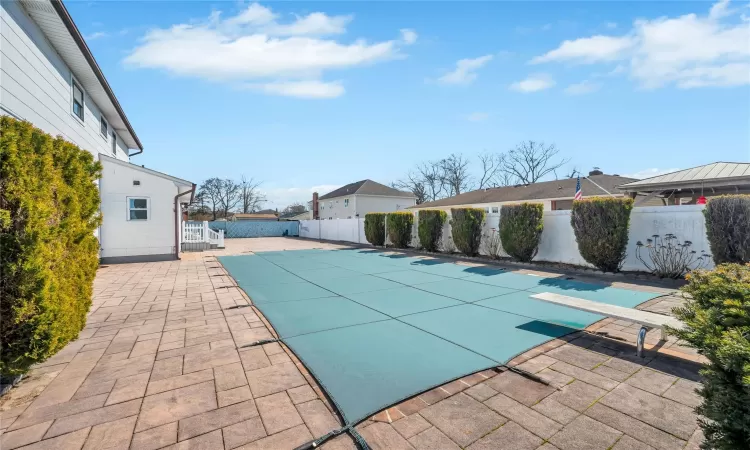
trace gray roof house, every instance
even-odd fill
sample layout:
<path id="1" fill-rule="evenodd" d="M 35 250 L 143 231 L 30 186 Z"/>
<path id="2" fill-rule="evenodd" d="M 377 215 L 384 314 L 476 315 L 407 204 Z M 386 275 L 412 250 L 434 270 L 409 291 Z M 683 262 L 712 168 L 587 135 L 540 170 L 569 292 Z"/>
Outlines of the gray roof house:
<path id="1" fill-rule="evenodd" d="M 416 196 L 410 192 L 405 192 L 367 179 L 345 185 L 317 198 L 319 219 L 343 219 L 361 217 L 370 212 L 391 212 L 405 209 L 416 204 Z M 313 202 L 317 201 L 314 194 Z"/>

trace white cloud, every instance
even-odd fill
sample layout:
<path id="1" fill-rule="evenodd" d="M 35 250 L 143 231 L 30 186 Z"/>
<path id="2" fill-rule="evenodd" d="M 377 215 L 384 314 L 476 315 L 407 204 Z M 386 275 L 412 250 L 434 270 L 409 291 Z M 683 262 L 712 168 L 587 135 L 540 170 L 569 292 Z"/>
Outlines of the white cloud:
<path id="1" fill-rule="evenodd" d="M 293 97 L 315 99 L 335 98 L 345 94 L 345 89 L 340 81 L 332 82 L 325 82 L 314 80 L 308 81 L 287 81 L 258 84 L 250 84 L 246 86 L 247 88 L 261 91 L 270 94 Z"/>
<path id="2" fill-rule="evenodd" d="M 400 29 L 402 40 L 405 44 L 409 45 L 414 44 L 417 40 L 418 36 L 416 32 L 414 30 L 410 29 Z"/>
<path id="3" fill-rule="evenodd" d="M 689 14 L 673 18 L 666 17 L 636 20 L 630 32 L 621 36 L 595 36 L 563 42 L 559 47 L 545 54 L 532 59 L 531 63 L 556 62 L 571 62 L 588 64 L 615 61 L 627 64 L 630 76 L 645 88 L 655 88 L 671 84 L 684 89 L 708 86 L 734 86 L 750 84 L 750 23 L 736 20 L 737 10 L 729 9 L 729 0 L 722 0 L 712 6 L 706 15 Z"/>
<path id="4" fill-rule="evenodd" d="M 556 83 L 548 74 L 534 74 L 521 81 L 513 83 L 510 87 L 511 90 L 526 93 L 538 92 L 553 87 Z"/>
<path id="5" fill-rule="evenodd" d="M 469 121 L 476 122 L 481 122 L 486 120 L 489 118 L 489 114 L 485 112 L 475 112 L 470 114 L 465 118 Z"/>
<path id="6" fill-rule="evenodd" d="M 571 95 L 582 95 L 592 93 L 597 91 L 601 88 L 601 84 L 592 82 L 588 80 L 585 80 L 581 82 L 569 85 L 568 87 L 564 89 L 564 93 Z"/>
<path id="7" fill-rule="evenodd" d="M 663 169 L 655 168 L 647 168 L 633 173 L 625 174 L 621 176 L 639 179 L 643 179 L 671 173 L 682 169 L 676 168 Z"/>
<path id="8" fill-rule="evenodd" d="M 614 29 L 618 27 L 617 23 L 613 22 L 607 22 L 606 24 L 605 22 L 605 27 L 610 29 Z"/>
<path id="9" fill-rule="evenodd" d="M 264 208 L 277 208 L 280 210 L 293 203 L 298 202 L 307 205 L 307 202 L 312 200 L 312 196 L 313 192 L 318 192 L 321 196 L 341 186 L 339 185 L 319 185 L 308 187 L 295 187 L 283 188 L 273 187 L 262 190 L 267 199 Z"/>
<path id="10" fill-rule="evenodd" d="M 108 36 L 108 33 L 100 31 L 97 31 L 85 36 L 84 39 L 87 41 L 92 41 L 98 39 L 103 38 Z"/>
<path id="11" fill-rule="evenodd" d="M 462 59 L 457 61 L 455 70 L 447 73 L 438 79 L 438 82 L 445 84 L 469 84 L 474 81 L 477 77 L 476 71 L 484 66 L 493 59 L 493 55 L 486 55 L 472 59 Z"/>
<path id="12" fill-rule="evenodd" d="M 400 46 L 416 41 L 416 33 L 411 30 L 401 31 L 403 41 L 398 39 L 371 43 L 363 39 L 343 43 L 323 36 L 343 34 L 353 16 L 329 16 L 318 11 L 305 16 L 297 16 L 289 23 L 281 23 L 279 16 L 269 8 L 253 3 L 236 15 L 226 18 L 216 11 L 203 21 L 179 24 L 166 28 L 153 29 L 147 32 L 139 44 L 124 60 L 125 65 L 139 68 L 162 69 L 174 74 L 239 84 L 256 88 L 270 94 L 299 96 L 310 98 L 331 98 L 343 94 L 344 90 L 339 82 L 326 82 L 321 79 L 326 71 L 356 67 L 402 57 Z"/>

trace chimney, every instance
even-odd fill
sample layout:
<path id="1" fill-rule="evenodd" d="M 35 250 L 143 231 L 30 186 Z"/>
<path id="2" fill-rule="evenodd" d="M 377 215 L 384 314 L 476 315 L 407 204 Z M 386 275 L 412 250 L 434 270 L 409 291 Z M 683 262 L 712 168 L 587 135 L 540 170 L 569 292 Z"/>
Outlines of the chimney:
<path id="1" fill-rule="evenodd" d="M 319 217 L 319 210 L 318 193 L 314 191 L 312 201 L 312 205 L 313 219 L 318 221 Z"/>
<path id="2" fill-rule="evenodd" d="M 603 172 L 597 168 L 595 168 L 595 169 L 589 172 L 589 176 L 599 175 L 603 175 Z"/>

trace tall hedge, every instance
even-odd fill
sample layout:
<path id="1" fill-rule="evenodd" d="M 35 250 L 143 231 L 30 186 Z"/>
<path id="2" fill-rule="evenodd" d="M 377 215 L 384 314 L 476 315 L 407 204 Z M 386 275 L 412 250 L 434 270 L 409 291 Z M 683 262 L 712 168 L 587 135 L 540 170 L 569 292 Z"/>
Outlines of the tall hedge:
<path id="1" fill-rule="evenodd" d="M 418 235 L 421 246 L 428 251 L 437 252 L 442 240 L 442 233 L 443 227 L 447 218 L 447 213 L 442 210 L 421 210 L 418 216 Z"/>
<path id="2" fill-rule="evenodd" d="M 374 246 L 383 246 L 385 243 L 385 238 L 386 234 L 385 229 L 385 221 L 386 213 L 367 213 L 365 216 L 365 224 L 364 222 L 366 240 Z"/>
<path id="3" fill-rule="evenodd" d="M 452 208 L 451 213 L 452 217 L 451 222 L 451 231 L 453 240 L 456 247 L 459 251 L 469 256 L 475 256 L 478 254 L 482 235 L 482 227 L 485 216 L 485 210 L 478 208 Z"/>
<path id="4" fill-rule="evenodd" d="M 707 234 L 713 258 L 716 263 L 745 263 L 750 262 L 750 195 L 727 195 L 713 198 L 708 201 L 704 213 L 706 222 Z"/>
<path id="5" fill-rule="evenodd" d="M 712 271 L 696 270 L 686 276 L 689 281 L 683 290 L 690 295 L 684 307 L 674 309 L 675 316 L 685 323 L 684 329 L 669 331 L 696 349 L 710 361 L 702 370 L 702 386 L 698 391 L 704 401 L 696 410 L 706 438 L 702 448 L 730 450 L 750 448 L 750 265 L 722 264 Z"/>
<path id="6" fill-rule="evenodd" d="M 387 229 L 389 239 L 394 247 L 401 248 L 407 248 L 412 236 L 412 229 L 414 218 L 414 213 L 401 211 L 399 212 L 395 212 L 387 214 Z"/>
<path id="7" fill-rule="evenodd" d="M 619 271 L 625 259 L 628 240 L 628 231 L 631 211 L 633 207 L 633 199 L 627 198 L 603 197 L 594 197 L 573 202 L 571 214 L 571 223 L 578 245 L 579 252 L 585 260 L 599 269 L 606 272 L 615 272 Z"/>
<path id="8" fill-rule="evenodd" d="M 538 203 L 521 203 L 523 204 L 501 206 L 499 228 L 502 246 L 506 253 L 515 259 L 524 262 L 529 262 L 536 256 L 543 229 L 543 205 Z"/>
<path id="9" fill-rule="evenodd" d="M 54 138 L 28 123 L 1 116 L 0 121 L 0 267 L 0 342 L 2 349 L 0 360 L 0 375 L 11 376 L 25 372 L 32 364 L 43 361 L 54 354 L 75 338 L 84 326 L 92 295 L 92 284 L 98 266 L 99 244 L 93 233 L 100 224 L 99 195 L 95 182 L 101 175 L 101 166 L 92 155 L 59 137 Z"/>

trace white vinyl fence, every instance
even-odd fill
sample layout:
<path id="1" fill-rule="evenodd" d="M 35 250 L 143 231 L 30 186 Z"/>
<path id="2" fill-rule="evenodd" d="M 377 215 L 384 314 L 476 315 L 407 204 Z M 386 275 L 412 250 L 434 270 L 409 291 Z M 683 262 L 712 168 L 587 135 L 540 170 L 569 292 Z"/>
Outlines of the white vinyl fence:
<path id="1" fill-rule="evenodd" d="M 704 205 L 680 205 L 678 206 L 648 207 L 635 207 L 631 215 L 628 248 L 623 270 L 646 270 L 642 263 L 636 258 L 636 243 L 650 238 L 654 235 L 674 234 L 680 241 L 692 241 L 692 251 L 711 253 L 706 236 L 705 223 L 702 212 Z M 590 266 L 579 254 L 570 220 L 570 211 L 544 211 L 544 227 L 538 253 L 534 260 Z M 317 220 L 300 221 L 300 237 L 367 244 L 364 231 L 364 218 L 357 219 Z M 480 250 L 480 254 L 487 254 L 487 244 L 499 226 L 499 214 L 487 214 L 483 229 L 483 240 Z M 447 222 L 443 229 L 442 250 L 448 252 L 456 251 L 452 241 L 450 224 Z M 418 248 L 417 217 L 415 217 L 411 246 Z M 501 249 L 500 255 L 507 256 Z"/>

